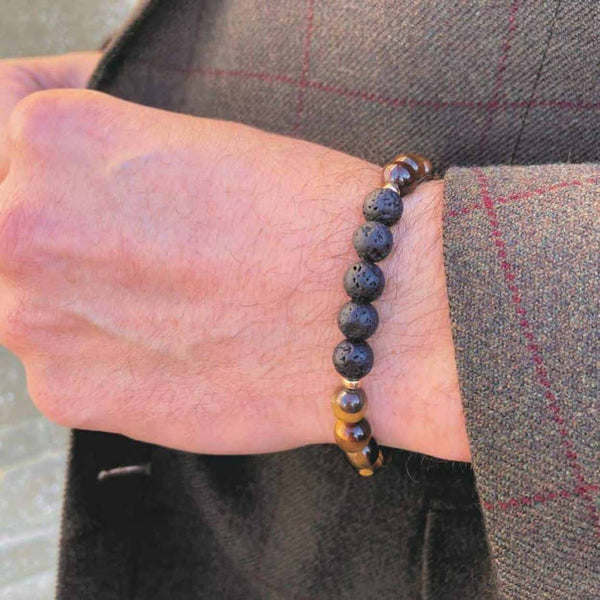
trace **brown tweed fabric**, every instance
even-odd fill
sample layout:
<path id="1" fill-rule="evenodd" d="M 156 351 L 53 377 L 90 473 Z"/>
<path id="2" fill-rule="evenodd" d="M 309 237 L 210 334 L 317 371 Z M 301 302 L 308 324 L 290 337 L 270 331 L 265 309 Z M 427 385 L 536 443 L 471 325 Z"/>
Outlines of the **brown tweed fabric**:
<path id="1" fill-rule="evenodd" d="M 122 96 L 158 106 L 212 117 L 236 120 L 284 134 L 296 135 L 381 163 L 400 148 L 416 146 L 442 169 L 452 165 L 599 161 L 600 151 L 597 135 L 600 87 L 597 71 L 599 48 L 596 33 L 600 24 L 599 2 L 491 0 L 414 0 L 410 2 L 334 0 L 151 0 L 143 22 L 131 35 L 120 39 L 97 78 L 118 88 Z M 118 52 L 127 43 L 127 53 Z"/>
<path id="2" fill-rule="evenodd" d="M 471 599 L 512 598 L 591 598 L 600 596 L 597 349 L 597 208 L 593 203 L 597 165 L 448 170 L 445 239 L 447 271 L 460 374 L 481 504 L 477 502 L 470 468 L 397 451 L 391 468 L 367 483 L 350 478 L 333 447 L 318 447 L 259 457 L 209 457 L 180 453 L 105 434 L 75 432 L 65 511 L 59 587 L 59 599 L 134 598 L 318 598 Z M 591 2 L 492 0 L 464 1 L 241 0 L 150 0 L 113 42 L 89 86 L 130 100 L 185 113 L 235 120 L 328 145 L 381 164 L 399 149 L 415 149 L 433 157 L 438 166 L 598 161 L 598 26 L 600 5 Z M 142 481 L 124 479 L 97 486 L 95 475 L 100 469 L 151 460 L 152 476 Z M 369 510 L 350 511 L 351 500 Z"/>
<path id="3" fill-rule="evenodd" d="M 450 169 L 446 176 L 445 255 L 458 364 L 479 493 L 499 577 L 510 598 L 594 598 L 600 595 L 600 503 L 600 445 L 598 371 L 598 301 L 600 294 L 598 274 L 600 165 Z M 535 582 L 525 585 L 524 574 L 535 574 Z"/>

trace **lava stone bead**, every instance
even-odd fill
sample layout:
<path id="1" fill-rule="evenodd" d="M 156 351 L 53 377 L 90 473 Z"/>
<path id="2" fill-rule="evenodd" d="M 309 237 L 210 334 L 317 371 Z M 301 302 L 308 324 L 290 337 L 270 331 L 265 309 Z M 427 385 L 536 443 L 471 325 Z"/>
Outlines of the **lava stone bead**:
<path id="1" fill-rule="evenodd" d="M 365 415 L 367 403 L 366 393 L 360 388 L 352 390 L 342 386 L 336 390 L 332 397 L 331 401 L 332 411 L 336 419 L 349 423 L 357 422 L 363 419 Z"/>
<path id="2" fill-rule="evenodd" d="M 336 421 L 334 432 L 337 444 L 346 452 L 357 452 L 367 445 L 371 438 L 372 434 L 371 427 L 367 420 L 364 419 L 355 423 L 346 423 L 342 421 Z"/>
<path id="3" fill-rule="evenodd" d="M 363 215 L 367 221 L 376 221 L 388 226 L 393 225 L 399 221 L 403 212 L 403 202 L 401 196 L 395 191 L 389 188 L 379 188 L 368 194 L 364 201 L 363 208 Z"/>
<path id="4" fill-rule="evenodd" d="M 383 177 L 385 181 L 395 184 L 399 188 L 401 195 L 407 195 L 417 181 L 416 173 L 407 163 L 390 163 L 384 167 Z"/>
<path id="5" fill-rule="evenodd" d="M 349 267 L 344 275 L 343 283 L 346 292 L 352 299 L 356 300 L 371 301 L 377 299 L 383 291 L 385 283 L 384 275 L 380 268 L 375 264 L 367 261 L 360 261 Z"/>
<path id="6" fill-rule="evenodd" d="M 393 244 L 393 236 L 389 228 L 385 225 L 376 221 L 368 221 L 356 229 L 353 235 L 353 244 L 356 251 L 360 258 L 375 262 L 384 259 L 391 251 Z"/>
<path id="7" fill-rule="evenodd" d="M 334 366 L 338 373 L 349 380 L 358 380 L 366 375 L 371 371 L 374 361 L 374 357 L 372 349 L 366 342 L 362 341 L 355 342 L 346 339 L 340 342 L 335 348 L 333 352 L 332 358 Z"/>
<path id="8" fill-rule="evenodd" d="M 379 321 L 378 312 L 372 304 L 351 300 L 342 306 L 338 314 L 337 322 L 340 330 L 349 340 L 364 340 L 371 336 L 377 329 Z"/>

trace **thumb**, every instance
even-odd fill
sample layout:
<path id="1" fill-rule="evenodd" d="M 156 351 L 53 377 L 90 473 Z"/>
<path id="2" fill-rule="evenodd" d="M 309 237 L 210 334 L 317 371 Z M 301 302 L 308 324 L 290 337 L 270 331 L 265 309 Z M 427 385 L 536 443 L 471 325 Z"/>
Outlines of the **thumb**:
<path id="1" fill-rule="evenodd" d="M 16 87 L 27 93 L 58 88 L 81 88 L 86 86 L 87 82 L 103 53 L 96 51 L 77 52 L 54 56 L 42 56 L 10 59 L 0 62 L 0 71 L 3 80 L 12 78 Z"/>

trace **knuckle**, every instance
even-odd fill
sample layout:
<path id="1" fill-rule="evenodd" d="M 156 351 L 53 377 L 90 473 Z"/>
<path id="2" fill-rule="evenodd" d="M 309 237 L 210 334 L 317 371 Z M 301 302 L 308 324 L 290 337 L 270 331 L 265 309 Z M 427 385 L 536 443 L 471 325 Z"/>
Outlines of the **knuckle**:
<path id="1" fill-rule="evenodd" d="M 19 147 L 34 147 L 39 151 L 47 148 L 55 152 L 58 146 L 56 142 L 65 127 L 74 124 L 71 128 L 74 133 L 78 131 L 77 123 L 86 118 L 90 115 L 90 110 L 97 110 L 98 98 L 102 94 L 89 90 L 65 89 L 54 89 L 34 92 L 19 101 L 10 114 L 6 129 L 6 134 L 10 144 Z"/>
<path id="2" fill-rule="evenodd" d="M 59 103 L 58 98 L 59 92 L 52 90 L 32 93 L 21 100 L 13 109 L 8 120 L 6 132 L 9 142 L 15 146 L 36 145 L 50 137 L 56 123 L 56 119 L 59 114 Z"/>

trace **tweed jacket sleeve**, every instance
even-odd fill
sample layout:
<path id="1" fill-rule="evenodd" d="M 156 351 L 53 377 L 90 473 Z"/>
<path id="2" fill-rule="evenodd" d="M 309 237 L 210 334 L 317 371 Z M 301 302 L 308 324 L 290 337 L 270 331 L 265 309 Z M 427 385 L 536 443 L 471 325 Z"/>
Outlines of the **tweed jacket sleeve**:
<path id="1" fill-rule="evenodd" d="M 503 591 L 511 598 L 592 598 L 600 593 L 599 513 L 600 469 L 600 404 L 598 394 L 598 200 L 600 189 L 600 166 L 592 164 L 574 164 L 522 167 L 454 168 L 447 171 L 444 244 L 454 341 L 477 486 L 493 558 Z M 524 591 L 522 581 L 537 582 Z"/>

